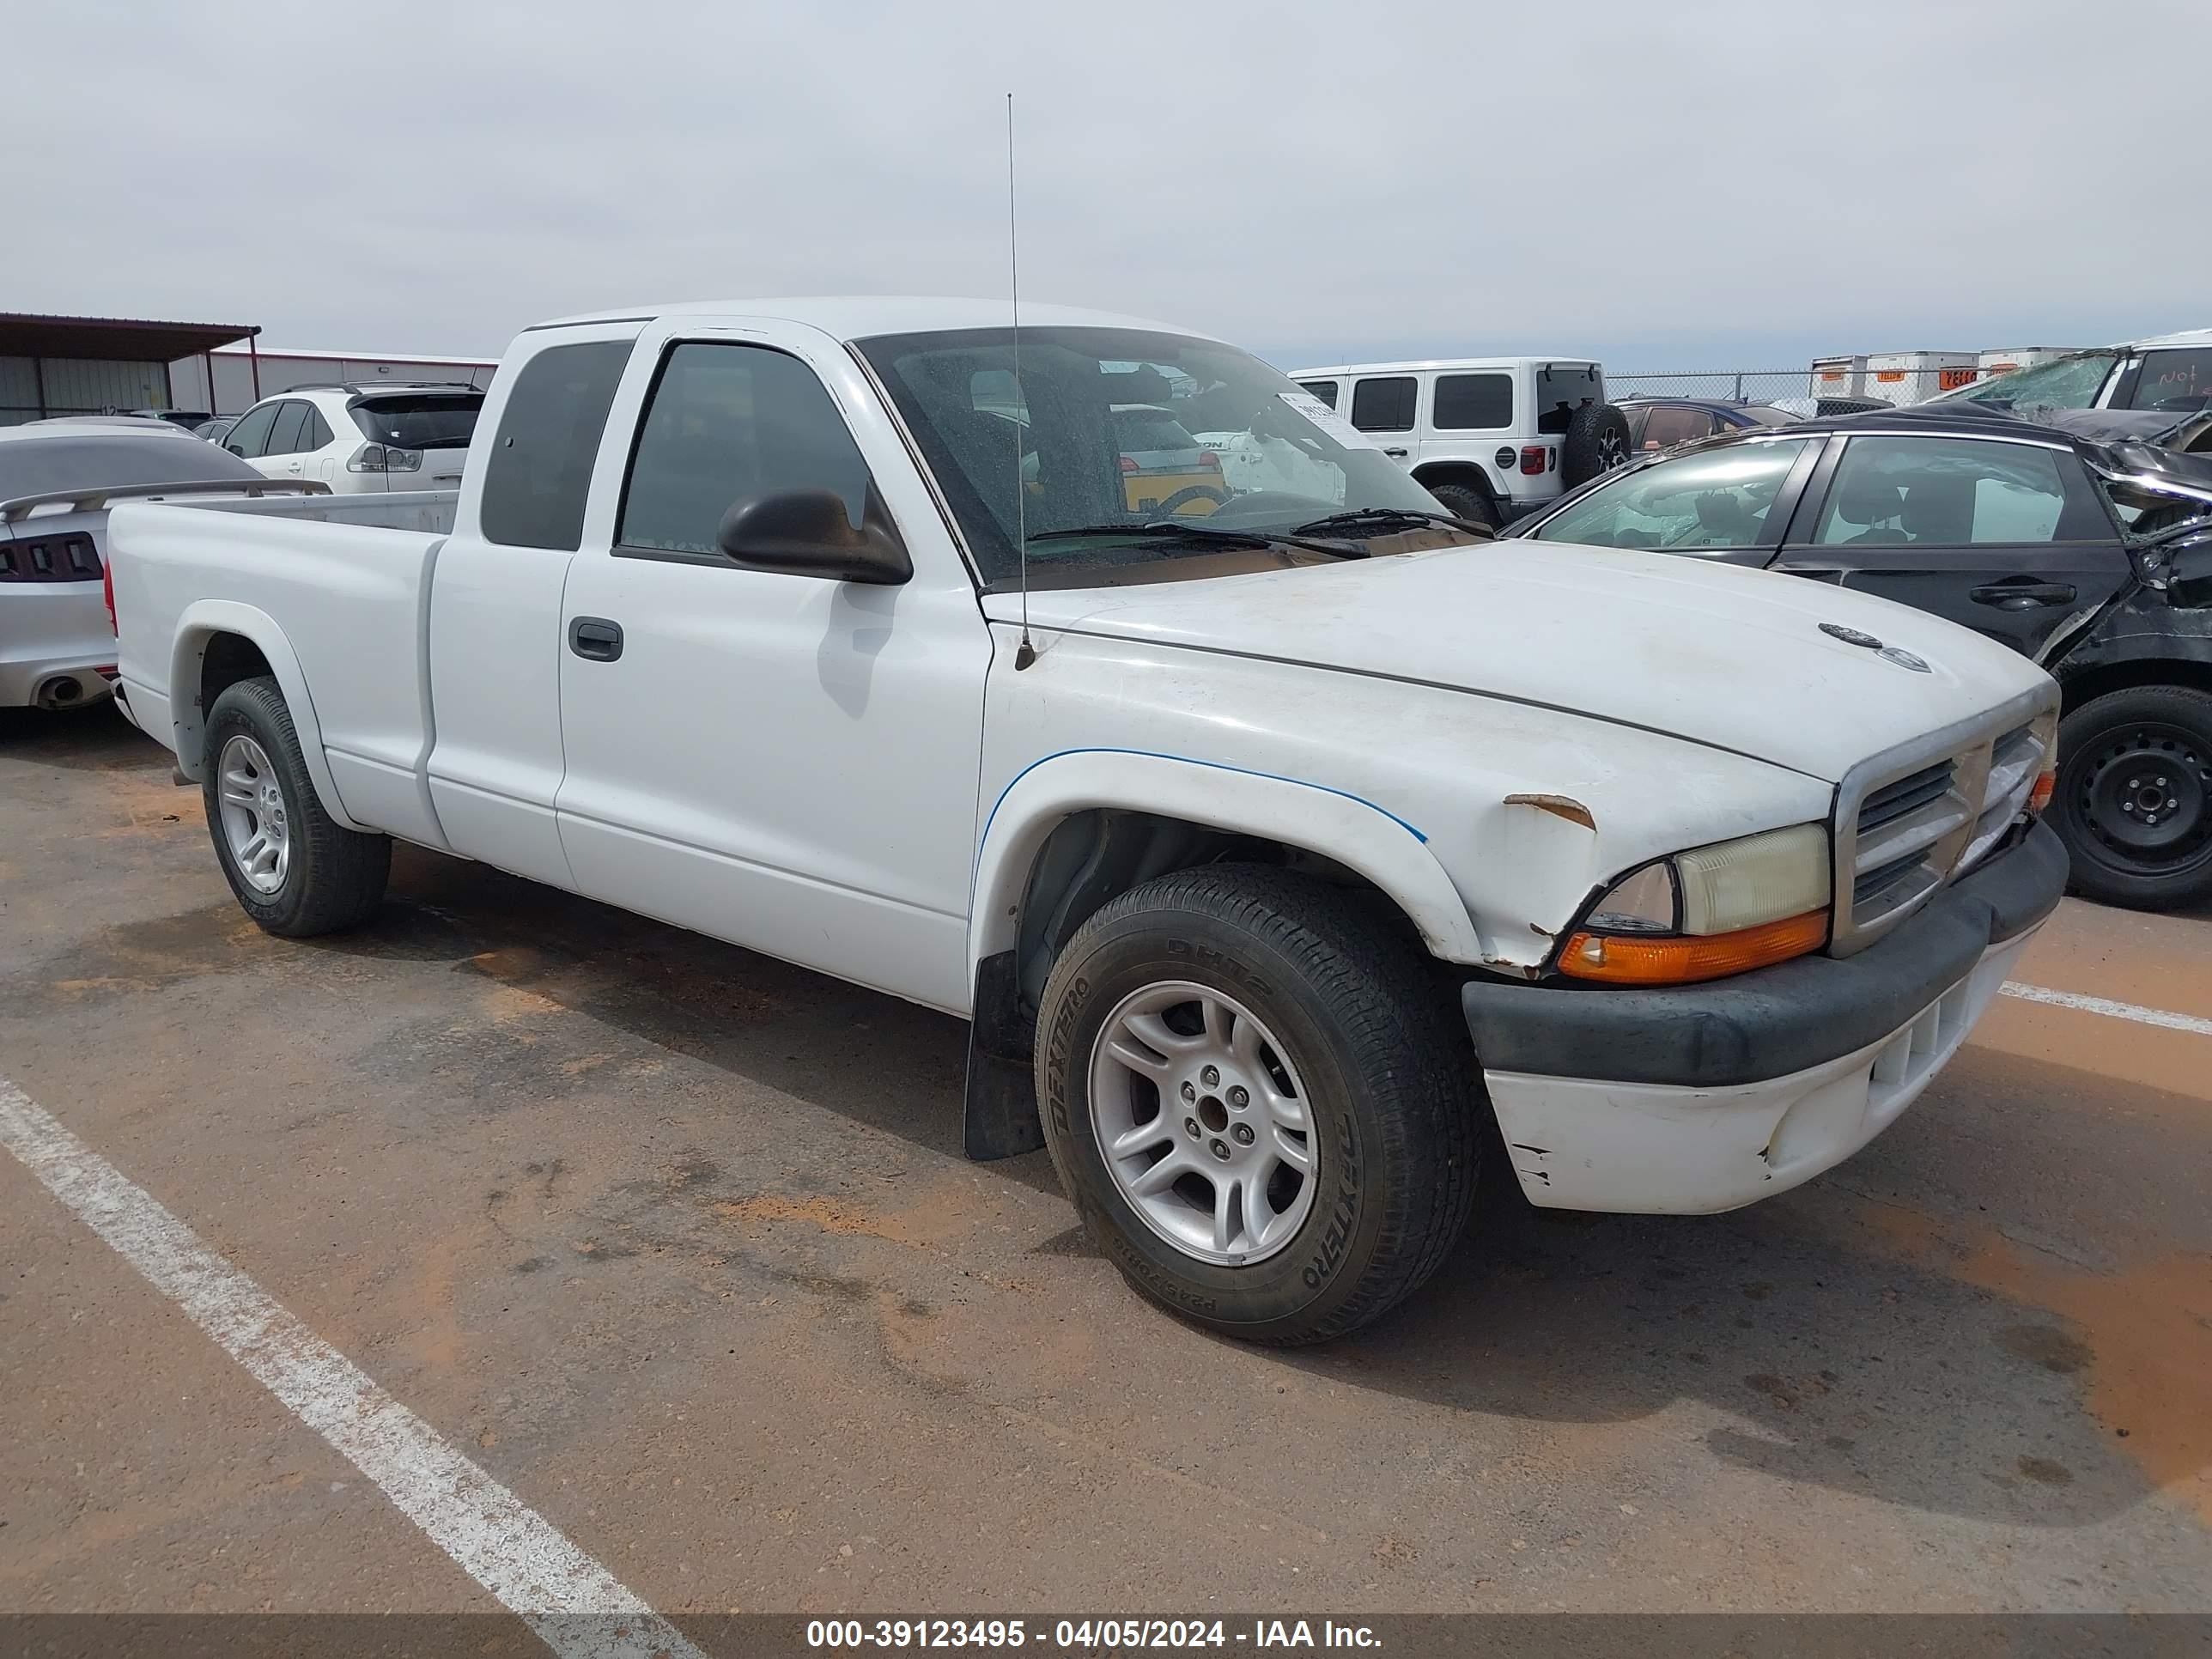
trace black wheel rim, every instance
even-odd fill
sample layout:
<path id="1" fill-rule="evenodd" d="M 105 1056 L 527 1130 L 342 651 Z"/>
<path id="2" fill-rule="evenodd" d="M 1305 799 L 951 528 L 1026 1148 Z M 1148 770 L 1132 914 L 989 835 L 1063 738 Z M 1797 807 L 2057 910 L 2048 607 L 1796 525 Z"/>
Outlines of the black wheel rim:
<path id="1" fill-rule="evenodd" d="M 2076 847 L 2112 868 L 2130 874 L 2162 876 L 2186 872 L 2212 860 L 2212 748 L 2202 735 L 2177 724 L 2153 720 L 2127 723 L 2101 733 L 2069 763 L 2063 797 Z"/>
<path id="2" fill-rule="evenodd" d="M 1627 458 L 1626 445 L 1617 432 L 1607 430 L 1598 436 L 1597 446 L 1601 471 L 1611 470 L 1625 463 Z"/>

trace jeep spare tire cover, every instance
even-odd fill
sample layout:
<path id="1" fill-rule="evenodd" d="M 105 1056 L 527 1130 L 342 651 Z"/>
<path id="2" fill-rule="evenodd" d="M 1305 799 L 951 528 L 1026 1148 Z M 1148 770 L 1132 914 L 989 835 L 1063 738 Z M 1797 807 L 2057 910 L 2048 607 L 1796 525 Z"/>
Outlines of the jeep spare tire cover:
<path id="1" fill-rule="evenodd" d="M 1561 470 L 1565 488 L 1572 489 L 1626 462 L 1631 454 L 1629 428 L 1624 413 L 1614 405 L 1589 404 L 1574 410 L 1562 441 Z"/>

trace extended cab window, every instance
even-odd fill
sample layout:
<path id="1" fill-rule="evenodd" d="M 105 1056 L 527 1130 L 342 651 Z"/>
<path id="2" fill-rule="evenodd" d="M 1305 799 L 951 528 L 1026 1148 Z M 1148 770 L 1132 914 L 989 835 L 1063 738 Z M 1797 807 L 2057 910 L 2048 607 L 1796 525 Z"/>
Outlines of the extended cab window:
<path id="1" fill-rule="evenodd" d="M 529 360 L 517 375 L 484 467 L 480 520 L 484 538 L 496 544 L 577 550 L 591 476 L 616 388 L 632 351 L 633 342 L 617 339 L 549 347 Z"/>
<path id="2" fill-rule="evenodd" d="M 1331 409 L 1337 408 L 1340 391 L 1338 382 L 1333 380 L 1317 380 L 1301 382 L 1301 386 Z"/>
<path id="3" fill-rule="evenodd" d="M 1352 426 L 1364 432 L 1408 432 L 1414 427 L 1417 382 L 1413 377 L 1364 378 L 1355 383 L 1351 416 Z"/>
<path id="4" fill-rule="evenodd" d="M 627 550 L 714 556 L 719 526 L 728 508 L 742 499 L 790 489 L 827 489 L 839 495 L 856 528 L 863 518 L 871 476 L 844 419 L 814 372 L 799 359 L 769 348 L 733 343 L 686 343 L 670 351 L 653 390 L 636 446 L 617 539 Z"/>
<path id="5" fill-rule="evenodd" d="M 2013 544 L 2111 538 L 2112 529 L 2078 460 L 2069 453 L 2033 445 L 1940 438 L 1863 437 L 1850 441 L 1813 538 L 1816 544 L 1865 546 Z"/>
<path id="6" fill-rule="evenodd" d="M 1432 425 L 1439 430 L 1495 430 L 1510 427 L 1512 421 L 1512 376 L 1504 373 L 1439 374 L 1435 384 Z"/>

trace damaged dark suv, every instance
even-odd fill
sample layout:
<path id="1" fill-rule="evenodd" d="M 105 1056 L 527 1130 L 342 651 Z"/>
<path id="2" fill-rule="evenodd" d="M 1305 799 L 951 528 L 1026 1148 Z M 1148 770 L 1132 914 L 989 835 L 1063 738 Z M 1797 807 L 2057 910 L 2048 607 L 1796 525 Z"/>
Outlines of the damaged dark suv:
<path id="1" fill-rule="evenodd" d="M 2050 424 L 1956 410 L 1906 410 L 1726 434 L 1611 473 L 1506 532 L 1539 541 L 1638 548 L 1780 570 L 1880 595 L 1971 627 L 2030 656 L 2059 680 L 2064 697 L 2056 793 L 2048 817 L 2069 848 L 2073 890 L 2106 902 L 2161 910 L 2212 899 L 2212 459 L 2132 441 L 2106 441 Z"/>

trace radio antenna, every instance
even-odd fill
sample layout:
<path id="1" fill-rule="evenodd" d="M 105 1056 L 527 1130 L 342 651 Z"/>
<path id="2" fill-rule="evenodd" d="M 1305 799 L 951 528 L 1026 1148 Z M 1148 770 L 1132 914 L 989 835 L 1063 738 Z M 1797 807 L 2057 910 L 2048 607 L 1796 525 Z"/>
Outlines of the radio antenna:
<path id="1" fill-rule="evenodd" d="M 1026 492 L 1022 471 L 1024 430 L 1021 417 L 1026 411 L 1026 400 L 1020 376 L 1020 332 L 1018 301 L 1018 264 L 1016 200 L 1014 99 L 1011 90 L 1006 94 L 1010 280 L 1015 412 L 1012 426 L 1013 472 L 1017 512 L 1018 561 L 1022 633 L 1013 662 L 1017 672 L 1030 667 L 1037 655 L 1030 634 L 1027 574 Z"/>

